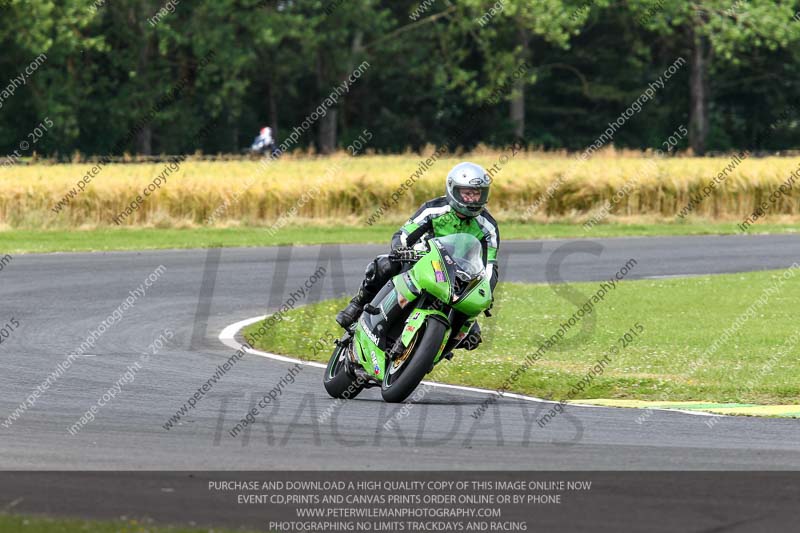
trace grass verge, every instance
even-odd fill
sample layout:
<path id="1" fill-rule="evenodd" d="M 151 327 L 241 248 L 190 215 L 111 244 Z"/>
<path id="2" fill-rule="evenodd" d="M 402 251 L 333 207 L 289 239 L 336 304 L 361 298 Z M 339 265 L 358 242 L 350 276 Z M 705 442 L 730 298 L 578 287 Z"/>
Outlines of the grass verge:
<path id="1" fill-rule="evenodd" d="M 156 526 L 150 523 L 140 522 L 136 520 L 118 521 L 100 521 L 66 518 L 67 519 L 4 514 L 0 514 L 0 533 L 85 533 L 89 532 L 94 533 L 207 533 L 211 532 L 220 533 L 232 532 L 233 530 L 214 528 L 201 528 L 177 526 Z"/>
<path id="2" fill-rule="evenodd" d="M 551 399 L 612 398 L 647 400 L 693 400 L 766 404 L 796 403 L 800 393 L 800 345 L 786 346 L 784 341 L 796 331 L 796 310 L 800 295 L 800 284 L 792 276 L 748 319 L 719 348 L 708 355 L 708 363 L 692 370 L 691 362 L 700 360 L 705 352 L 775 282 L 784 271 L 765 272 L 656 280 L 623 281 L 607 294 L 602 302 L 514 383 L 509 390 Z M 493 389 L 499 388 L 515 369 L 578 310 L 576 305 L 556 294 L 548 285 L 503 283 L 498 286 L 494 317 L 481 319 L 485 341 L 479 349 L 470 353 L 458 349 L 452 362 L 444 362 L 430 377 L 436 381 Z M 291 312 L 256 347 L 271 352 L 307 358 L 316 340 L 341 331 L 332 319 L 347 299 L 317 303 Z M 613 347 L 618 349 L 604 369 L 580 395 L 568 396 L 572 387 Z M 572 298 L 582 303 L 598 290 L 599 282 L 571 284 L 580 295 Z M 624 346 L 618 339 L 638 323 L 645 329 Z M 315 359 L 325 363 L 329 354 L 323 353 Z"/>
<path id="3" fill-rule="evenodd" d="M 342 243 L 387 243 L 398 225 L 321 226 L 320 225 L 288 226 L 271 236 L 266 228 L 252 227 L 228 228 L 192 228 L 182 229 L 132 228 L 77 230 L 12 230 L 0 231 L 0 253 L 30 253 L 129 250 L 222 247 L 249 247 L 283 245 L 308 245 Z M 560 223 L 530 223 L 508 222 L 501 224 L 501 239 L 506 240 L 567 238 L 724 234 L 738 234 L 735 223 L 708 222 L 628 224 L 616 223 L 599 225 L 586 232 L 580 224 Z M 751 233 L 799 233 L 799 224 L 763 224 L 757 226 Z"/>

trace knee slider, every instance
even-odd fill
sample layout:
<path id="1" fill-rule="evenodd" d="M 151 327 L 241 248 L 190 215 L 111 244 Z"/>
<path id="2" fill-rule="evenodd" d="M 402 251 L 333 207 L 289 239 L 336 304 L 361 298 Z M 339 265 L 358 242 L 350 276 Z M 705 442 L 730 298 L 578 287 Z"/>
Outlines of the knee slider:
<path id="1" fill-rule="evenodd" d="M 382 255 L 377 258 L 375 262 L 376 264 L 377 274 L 382 278 L 389 278 L 393 276 L 397 273 L 397 264 L 391 261 L 388 256 Z"/>
<path id="2" fill-rule="evenodd" d="M 367 267 L 365 274 L 366 280 L 369 282 L 376 280 L 385 280 L 391 277 L 395 274 L 395 263 L 392 262 L 387 255 L 381 255 L 372 261 Z"/>
<path id="3" fill-rule="evenodd" d="M 390 278 L 399 272 L 395 269 L 397 264 L 392 262 L 386 255 L 378 257 L 368 265 L 365 274 L 365 279 L 361 287 L 371 293 L 377 293 Z"/>
<path id="4" fill-rule="evenodd" d="M 376 275 L 377 269 L 377 258 L 368 264 L 365 273 L 365 279 L 369 282 L 374 280 Z"/>

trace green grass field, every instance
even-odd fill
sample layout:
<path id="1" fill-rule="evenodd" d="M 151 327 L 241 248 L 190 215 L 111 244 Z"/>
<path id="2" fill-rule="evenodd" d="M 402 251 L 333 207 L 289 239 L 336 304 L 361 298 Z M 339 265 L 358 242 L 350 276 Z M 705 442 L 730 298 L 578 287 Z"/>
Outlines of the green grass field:
<path id="1" fill-rule="evenodd" d="M 150 523 L 145 523 L 134 520 L 118 521 L 91 521 L 79 519 L 66 519 L 0 514 L 0 533 L 233 533 L 233 530 L 216 528 L 203 528 L 168 526 L 156 526 Z M 243 533 L 244 529 L 237 532 Z"/>
<path id="2" fill-rule="evenodd" d="M 361 225 L 357 226 L 339 225 L 325 226 L 317 224 L 305 226 L 287 226 L 271 236 L 266 228 L 251 227 L 229 228 L 197 228 L 175 229 L 138 228 L 75 230 L 12 230 L 0 231 L 0 253 L 29 253 L 124 250 L 224 247 L 248 247 L 282 245 L 308 245 L 332 243 L 388 243 L 391 235 L 397 229 L 397 225 Z M 560 223 L 547 224 L 510 222 L 501 224 L 501 239 L 506 240 L 527 239 L 576 238 L 587 239 L 605 237 L 718 234 L 738 234 L 735 223 L 695 221 L 686 223 L 620 224 L 602 224 L 586 232 L 580 224 Z M 800 233 L 800 224 L 758 224 L 750 233 Z"/>
<path id="3" fill-rule="evenodd" d="M 554 346 L 513 385 L 514 391 L 552 399 L 564 399 L 574 384 L 614 346 L 620 350 L 580 398 L 619 398 L 649 400 L 699 400 L 720 402 L 793 403 L 800 397 L 800 346 L 782 344 L 797 330 L 796 311 L 800 295 L 800 283 L 792 277 L 725 342 L 707 358 L 709 363 L 693 371 L 689 363 L 700 359 L 704 352 L 783 272 L 765 272 L 656 280 L 623 281 L 595 307 L 595 322 L 581 340 L 575 340 L 575 327 L 564 341 Z M 481 318 L 485 343 L 476 352 L 457 351 L 452 362 L 445 362 L 430 376 L 433 380 L 492 389 L 500 387 L 508 375 L 551 334 L 578 309 L 576 305 L 559 296 L 547 285 L 504 283 L 499 285 L 493 318 Z M 347 299 L 318 303 L 294 311 L 257 344 L 263 350 L 306 358 L 311 354 L 310 346 L 327 332 L 340 333 L 332 317 Z M 572 284 L 584 301 L 600 287 L 597 282 Z M 645 329 L 625 348 L 618 339 L 638 323 Z M 316 359 L 325 362 L 328 354 L 322 354 Z"/>

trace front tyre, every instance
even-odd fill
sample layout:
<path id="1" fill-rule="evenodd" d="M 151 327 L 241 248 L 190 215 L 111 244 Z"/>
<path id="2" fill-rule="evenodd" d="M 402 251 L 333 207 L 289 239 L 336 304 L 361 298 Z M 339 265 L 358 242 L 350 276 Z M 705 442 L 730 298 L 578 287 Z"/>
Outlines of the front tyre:
<path id="1" fill-rule="evenodd" d="M 435 319 L 428 319 L 425 324 L 424 331 L 416 336 L 409 347 L 409 351 L 401 365 L 395 369 L 391 368 L 396 364 L 397 360 L 388 362 L 381 388 L 383 398 L 386 402 L 395 403 L 401 402 L 407 398 L 419 384 L 431 368 L 434 360 L 443 341 L 447 328 L 443 323 Z"/>
<path id="2" fill-rule="evenodd" d="M 337 345 L 330 358 L 323 377 L 324 386 L 329 395 L 334 398 L 349 399 L 356 397 L 364 388 L 364 383 L 357 379 L 351 371 L 347 351 L 351 345 L 352 341 L 343 345 Z"/>

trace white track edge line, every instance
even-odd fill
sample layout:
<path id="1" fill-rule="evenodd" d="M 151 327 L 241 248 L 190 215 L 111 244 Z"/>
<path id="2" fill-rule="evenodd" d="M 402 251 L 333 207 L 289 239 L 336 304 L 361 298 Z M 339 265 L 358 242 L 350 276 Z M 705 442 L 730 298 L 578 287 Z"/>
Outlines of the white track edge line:
<path id="1" fill-rule="evenodd" d="M 253 349 L 242 344 L 235 339 L 235 335 L 243 328 L 265 319 L 271 315 L 262 315 L 245 319 L 225 327 L 220 333 L 218 337 L 221 342 L 227 346 L 236 350 L 243 350 L 247 353 L 258 356 L 283 362 L 289 362 L 323 369 L 328 366 L 321 363 L 303 360 Z M 513 393 L 463 386 L 427 381 L 422 381 L 421 384 L 430 386 L 498 396 L 508 398 L 540 403 L 555 404 L 559 402 Z M 676 412 L 699 416 L 730 416 L 727 415 L 701 411 L 696 411 L 662 408 L 641 408 L 661 411 Z M 568 402 L 568 405 L 590 408 L 609 409 L 615 409 L 620 407 L 614 407 Z"/>

